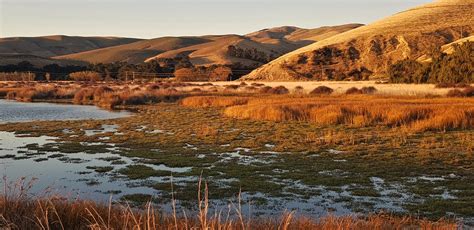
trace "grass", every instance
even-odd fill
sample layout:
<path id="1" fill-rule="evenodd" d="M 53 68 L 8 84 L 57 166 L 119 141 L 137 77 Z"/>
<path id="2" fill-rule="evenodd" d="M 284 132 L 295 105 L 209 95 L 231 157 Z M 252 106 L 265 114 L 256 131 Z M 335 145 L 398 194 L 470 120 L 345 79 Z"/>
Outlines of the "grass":
<path id="1" fill-rule="evenodd" d="M 474 100 L 470 99 L 442 98 L 433 98 L 385 97 L 360 95 L 362 96 L 316 97 L 306 97 L 296 98 L 280 97 L 256 98 L 249 100 L 247 104 L 229 107 L 225 109 L 224 114 L 232 118 L 277 121 L 306 121 L 326 126 L 333 125 L 347 125 L 353 127 L 362 127 L 383 125 L 390 127 L 401 127 L 412 132 L 437 131 L 443 131 L 461 129 L 470 129 L 474 127 Z M 208 102 L 206 106 L 213 103 Z"/>
<path id="2" fill-rule="evenodd" d="M 286 212 L 278 218 L 253 218 L 243 214 L 240 199 L 226 210 L 211 212 L 209 207 L 208 190 L 207 184 L 199 182 L 197 208 L 197 212 L 177 211 L 174 199 L 170 205 L 171 213 L 163 213 L 152 206 L 151 202 L 140 208 L 133 208 L 128 205 L 95 203 L 91 201 L 81 200 L 70 200 L 66 198 L 57 196 L 34 198 L 28 196 L 28 191 L 31 187 L 33 182 L 28 182 L 20 180 L 13 184 L 5 180 L 4 192 L 0 196 L 0 227 L 7 229 L 283 229 L 366 229 L 370 228 L 391 229 L 417 228 L 424 229 L 454 229 L 462 227 L 453 222 L 445 220 L 433 221 L 411 217 L 399 217 L 385 214 L 373 215 L 366 217 L 344 216 L 339 217 L 329 216 L 317 219 L 305 217 L 296 217 L 294 212 Z M 153 197 L 137 194 L 130 198 L 148 201 Z"/>
<path id="3" fill-rule="evenodd" d="M 194 97 L 190 97 L 182 99 L 180 103 L 184 106 L 191 107 L 198 107 L 202 108 L 211 107 L 227 107 L 231 106 L 247 104 L 249 99 L 250 98 L 242 97 L 233 97 L 213 96 L 198 96 Z"/>
<path id="4" fill-rule="evenodd" d="M 239 86 L 235 92 L 212 94 L 206 91 L 188 95 L 182 102 L 139 106 L 125 105 L 136 112 L 136 116 L 106 122 L 116 124 L 123 135 L 109 135 L 111 139 L 106 141 L 124 149 L 117 153 L 125 157 L 138 157 L 146 160 L 148 164 L 163 164 L 170 167 L 192 167 L 192 171 L 173 175 L 179 177 L 198 177 L 202 175 L 209 179 L 211 192 L 208 198 L 222 200 L 230 198 L 241 188 L 243 192 L 255 193 L 260 192 L 269 197 L 286 197 L 288 192 L 307 197 L 319 196 L 327 191 L 339 193 L 352 192 L 357 195 L 373 197 L 380 195 L 372 186 L 370 178 L 375 176 L 383 178 L 387 185 L 400 184 L 411 194 L 430 201 L 426 203 L 403 204 L 407 215 L 417 213 L 432 220 L 444 217 L 448 211 L 464 217 L 472 217 L 472 189 L 474 148 L 472 128 L 466 121 L 465 112 L 472 108 L 472 99 L 462 98 L 383 96 L 379 91 L 374 95 L 352 95 L 310 96 L 299 93 L 282 96 L 266 94 L 250 94 L 244 91 L 246 86 Z M 41 147 L 29 146 L 28 149 L 46 151 L 97 153 L 107 151 L 105 145 L 95 146 L 81 146 L 78 142 L 99 142 L 96 137 L 85 136 L 81 130 L 98 129 L 105 121 L 63 121 L 0 125 L 1 130 L 36 136 L 46 135 L 60 138 L 55 145 Z M 223 163 L 215 153 L 235 152 L 238 147 L 247 148 L 252 151 L 245 155 L 261 159 L 261 163 L 241 164 L 236 158 Z M 196 181 L 181 183 L 173 188 L 180 201 L 186 201 L 195 207 L 196 193 Z M 128 176 L 145 179 L 156 176 L 169 177 L 171 173 L 146 168 L 118 172 Z M 242 118 L 245 113 L 240 112 L 238 119 L 223 114 L 234 108 L 242 108 L 250 111 L 265 108 L 274 109 L 259 113 L 259 117 Z M 445 177 L 453 173 L 460 177 L 433 183 L 409 182 L 408 179 L 426 175 Z M 377 211 L 365 203 L 345 197 L 335 198 L 347 201 L 352 211 L 364 206 L 361 212 L 366 213 Z M 439 186 L 453 192 L 457 199 L 445 201 L 432 195 L 437 195 Z M 167 182 L 145 185 L 169 195 L 174 193 Z M 144 85 L 134 90 L 132 85 L 123 92 L 133 92 L 147 90 L 160 90 L 168 86 L 157 84 L 145 89 Z M 236 178 L 229 185 L 234 191 L 211 181 Z M 277 158 L 269 158 L 260 151 L 275 151 L 279 153 Z M 284 183 L 287 181 L 296 181 L 307 187 L 302 189 Z M 293 111 L 313 111 L 317 116 L 313 117 Z M 440 126 L 432 126 L 434 117 L 441 119 Z M 63 132 L 66 127 L 74 132 L 68 135 Z M 197 150 L 182 148 L 188 145 L 195 146 Z M 341 154 L 333 154 L 328 150 L 340 150 Z M 327 190 L 308 190 L 322 186 Z M 373 114 L 379 114 L 382 119 L 373 119 Z M 328 116 L 327 120 L 318 121 L 322 115 Z M 270 143 L 276 147 L 270 149 L 264 146 Z M 140 131 L 136 131 L 143 125 L 148 126 Z M 163 130 L 159 133 L 149 133 L 154 130 Z M 114 93 L 122 91 L 114 86 Z M 342 187 L 347 185 L 351 186 L 346 191 Z M 160 149 L 156 153 L 150 149 Z"/>

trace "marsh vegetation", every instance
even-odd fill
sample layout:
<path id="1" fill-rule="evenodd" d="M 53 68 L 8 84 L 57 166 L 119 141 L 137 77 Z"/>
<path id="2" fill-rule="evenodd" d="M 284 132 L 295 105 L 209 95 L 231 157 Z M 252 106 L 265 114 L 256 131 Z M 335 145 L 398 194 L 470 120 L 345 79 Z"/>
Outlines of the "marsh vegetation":
<path id="1" fill-rule="evenodd" d="M 434 220 L 449 218 L 448 222 L 473 223 L 473 206 L 472 193 L 474 140 L 473 125 L 474 99 L 439 96 L 415 96 L 382 94 L 380 90 L 355 94 L 338 93 L 310 94 L 295 87 L 271 87 L 256 83 L 235 83 L 230 86 L 166 82 L 123 84 L 80 83 L 36 85 L 16 82 L 4 84 L 3 90 L 14 100 L 24 88 L 35 89 L 49 88 L 52 92 L 31 101 L 58 101 L 81 104 L 87 104 L 127 109 L 134 111 L 134 116 L 103 121 L 43 121 L 1 124 L 2 138 L 8 137 L 15 146 L 0 145 L 2 161 L 11 168 L 22 168 L 27 164 L 31 172 L 26 175 L 6 169 L 7 176 L 14 178 L 36 174 L 40 182 L 48 178 L 57 178 L 41 184 L 56 185 L 56 194 L 64 197 L 72 194 L 105 203 L 112 194 L 114 204 L 112 217 L 100 212 L 108 207 L 88 202 L 50 201 L 49 195 L 37 202 L 27 199 L 20 202 L 25 205 L 41 204 L 65 211 L 72 206 L 99 210 L 86 216 L 112 221 L 122 215 L 141 220 L 126 224 L 141 225 L 153 220 L 148 214 L 129 210 L 126 206 L 141 207 L 148 202 L 168 214 L 169 218 L 161 217 L 160 226 L 174 226 L 173 205 L 187 213 L 201 213 L 196 194 L 200 179 L 207 185 L 209 210 L 213 213 L 241 200 L 243 215 L 254 216 L 251 222 L 257 226 L 279 226 L 289 215 L 283 215 L 284 210 L 296 211 L 298 217 L 288 222 L 290 226 L 324 228 L 326 221 L 364 227 L 372 221 L 383 223 L 407 220 L 414 221 L 409 223 L 434 226 L 434 222 L 417 221 L 418 217 Z M 121 101 L 113 106 L 104 106 L 107 97 L 121 97 L 122 93 L 136 99 Z M 384 216 L 364 217 L 379 212 L 392 213 L 396 216 L 413 215 L 412 219 Z M 209 216 L 208 223 L 240 226 L 238 222 L 219 221 Z M 337 216 L 355 214 L 363 218 L 330 217 L 320 221 L 315 217 L 324 217 L 331 213 Z M 203 219 L 189 217 L 188 226 L 202 225 Z M 69 88 L 71 92 L 67 97 L 55 97 L 56 92 Z M 284 217 L 275 221 L 266 219 L 272 213 L 280 213 Z M 299 215 L 314 218 L 305 224 Z M 180 214 L 176 217 L 181 227 L 184 217 Z M 32 191 L 39 192 L 43 189 L 33 186 Z M 63 173 L 62 168 L 68 168 L 67 176 Z M 96 223 L 104 227 L 105 222 Z M 35 170 L 54 169 L 40 172 Z"/>

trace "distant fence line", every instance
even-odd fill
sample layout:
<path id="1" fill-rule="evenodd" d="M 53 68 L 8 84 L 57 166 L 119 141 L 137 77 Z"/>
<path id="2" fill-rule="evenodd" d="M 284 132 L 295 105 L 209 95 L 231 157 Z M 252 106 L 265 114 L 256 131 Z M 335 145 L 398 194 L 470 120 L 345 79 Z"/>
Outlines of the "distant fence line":
<path id="1" fill-rule="evenodd" d="M 48 80 L 52 76 L 68 76 L 72 73 L 49 72 L 37 71 L 30 71 L 26 72 L 0 72 L 0 81 L 27 81 Z M 123 72 L 110 72 L 107 74 L 102 73 L 98 73 L 103 79 L 107 79 L 108 75 L 115 74 L 121 74 L 121 78 L 126 81 L 143 80 L 171 79 L 176 77 L 176 74 L 171 72 L 165 73 L 154 73 L 146 72 L 128 71 Z M 232 75 L 243 75 L 247 74 L 251 72 L 250 70 L 232 70 L 232 74 L 228 80 L 236 80 Z M 196 78 L 209 77 L 210 74 L 196 73 L 193 74 L 185 75 L 190 78 Z M 184 76 L 182 73 L 180 76 Z"/>

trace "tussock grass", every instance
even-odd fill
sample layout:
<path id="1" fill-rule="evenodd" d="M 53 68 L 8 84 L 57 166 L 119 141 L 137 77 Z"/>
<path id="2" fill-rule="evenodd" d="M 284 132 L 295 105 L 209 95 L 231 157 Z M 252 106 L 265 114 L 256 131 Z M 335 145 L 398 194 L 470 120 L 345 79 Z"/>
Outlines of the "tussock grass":
<path id="1" fill-rule="evenodd" d="M 235 97 L 215 96 L 194 96 L 196 97 L 192 97 L 184 98 L 181 102 L 182 106 L 193 107 L 198 107 L 202 108 L 211 107 L 226 107 L 238 105 L 243 105 L 248 103 L 249 98 L 247 97 Z"/>
<path id="2" fill-rule="evenodd" d="M 198 199 L 197 204 L 198 211 L 194 213 L 181 212 L 177 210 L 174 199 L 170 205 L 173 211 L 169 213 L 160 212 L 149 202 L 142 208 L 133 208 L 128 205 L 112 204 L 111 201 L 107 204 L 75 199 L 71 200 L 58 196 L 35 198 L 28 196 L 28 191 L 32 186 L 32 182 L 27 182 L 24 178 L 14 183 L 8 183 L 4 177 L 5 186 L 0 198 L 0 228 L 5 229 L 148 229 L 238 229 L 319 229 L 323 230 L 330 229 L 403 229 L 407 228 L 426 229 L 455 229 L 459 228 L 458 224 L 446 220 L 432 221 L 410 217 L 399 217 L 381 214 L 366 217 L 344 216 L 340 217 L 329 216 L 318 219 L 302 217 L 295 217 L 295 213 L 289 211 L 278 218 L 251 218 L 243 214 L 239 197 L 237 204 L 229 205 L 229 210 L 212 213 L 209 208 L 208 189 L 207 185 L 199 181 L 197 195 Z"/>
<path id="3" fill-rule="evenodd" d="M 459 129 L 469 129 L 474 128 L 474 100 L 470 99 L 440 98 L 431 98 L 381 97 L 365 95 L 329 97 L 311 97 L 289 98 L 276 97 L 250 100 L 248 104 L 226 108 L 224 114 L 233 118 L 278 121 L 304 121 L 313 122 L 322 125 L 345 125 L 356 127 L 376 126 L 380 125 L 392 127 L 401 127 L 413 132 L 430 131 L 445 131 Z"/>

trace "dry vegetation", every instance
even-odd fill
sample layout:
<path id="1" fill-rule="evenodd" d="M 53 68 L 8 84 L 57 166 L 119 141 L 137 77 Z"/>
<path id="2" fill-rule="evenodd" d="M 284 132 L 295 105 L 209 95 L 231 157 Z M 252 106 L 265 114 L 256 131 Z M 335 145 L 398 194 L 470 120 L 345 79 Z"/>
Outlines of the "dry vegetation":
<path id="1" fill-rule="evenodd" d="M 354 95 L 350 96 L 320 97 L 281 97 L 253 98 L 253 99 L 234 97 L 223 98 L 195 97 L 187 98 L 183 104 L 197 107 L 201 102 L 203 107 L 216 106 L 223 106 L 222 101 L 226 101 L 224 114 L 233 118 L 278 121 L 289 121 L 293 120 L 313 122 L 324 126 L 335 125 L 347 125 L 353 127 L 362 127 L 382 125 L 392 127 L 401 127 L 413 132 L 430 131 L 443 131 L 459 129 L 470 129 L 474 127 L 474 100 L 470 99 L 442 98 L 387 97 L 364 95 Z M 247 100 L 248 104 L 242 105 L 242 100 Z"/>
<path id="2" fill-rule="evenodd" d="M 449 98 L 429 97 L 387 96 L 375 95 L 378 91 L 374 86 L 367 86 L 359 88 L 353 87 L 347 89 L 344 95 L 326 96 L 333 93 L 334 89 L 324 86 L 319 86 L 307 94 L 302 93 L 301 87 L 295 87 L 291 94 L 289 89 L 284 86 L 271 87 L 259 84 L 248 85 L 244 83 L 237 85 L 215 86 L 211 84 L 198 84 L 170 82 L 140 83 L 128 85 L 121 84 L 87 83 L 59 83 L 41 84 L 16 82 L 18 83 L 3 86 L 3 93 L 7 99 L 29 102 L 41 100 L 69 100 L 75 104 L 90 105 L 96 105 L 105 108 L 112 109 L 119 106 L 153 104 L 163 102 L 175 102 L 182 99 L 181 104 L 190 107 L 226 107 L 224 114 L 233 118 L 278 121 L 306 121 L 326 126 L 335 125 L 347 125 L 353 127 L 379 126 L 400 127 L 411 132 L 436 131 L 443 131 L 461 129 L 470 129 L 474 127 L 474 99 L 457 97 L 472 97 L 474 91 L 472 87 L 468 87 L 462 90 L 454 89 L 448 93 Z"/>
<path id="3" fill-rule="evenodd" d="M 133 208 L 128 205 L 110 204 L 102 204 L 90 201 L 80 200 L 72 200 L 58 196 L 53 196 L 33 199 L 28 196 L 28 191 L 32 186 L 32 181 L 28 182 L 22 179 L 14 183 L 8 183 L 4 177 L 4 191 L 0 197 L 0 228 L 5 229 L 370 229 L 397 229 L 410 228 L 433 229 L 456 229 L 460 227 L 456 223 L 444 220 L 433 222 L 428 220 L 409 217 L 397 217 L 383 214 L 370 216 L 362 218 L 353 216 L 329 216 L 318 219 L 314 219 L 302 217 L 295 217 L 294 212 L 287 212 L 279 218 L 270 218 L 264 219 L 247 217 L 242 211 L 239 198 L 239 203 L 231 205 L 228 209 L 213 213 L 210 211 L 207 185 L 198 188 L 197 194 L 198 198 L 197 205 L 198 210 L 194 213 L 189 213 L 177 211 L 173 201 L 171 205 L 173 212 L 165 214 L 154 208 L 150 201 L 142 208 Z"/>

